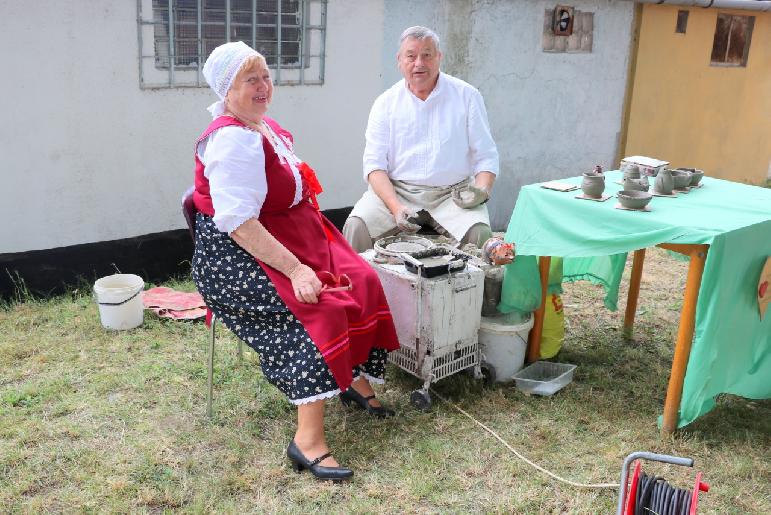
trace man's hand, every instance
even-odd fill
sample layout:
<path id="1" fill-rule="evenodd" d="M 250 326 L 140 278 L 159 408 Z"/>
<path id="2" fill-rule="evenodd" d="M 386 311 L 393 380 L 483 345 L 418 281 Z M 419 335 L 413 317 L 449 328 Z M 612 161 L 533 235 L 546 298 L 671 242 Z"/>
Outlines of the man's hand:
<path id="1" fill-rule="evenodd" d="M 484 187 L 479 187 L 474 185 L 470 185 L 464 190 L 457 189 L 452 192 L 452 198 L 456 205 L 465 209 L 470 209 L 478 206 L 484 203 L 488 200 L 490 195 L 488 189 Z"/>
<path id="2" fill-rule="evenodd" d="M 399 230 L 410 233 L 415 233 L 422 228 L 419 224 L 414 223 L 418 216 L 416 212 L 404 206 L 400 206 L 397 210 L 395 216 L 396 223 Z"/>

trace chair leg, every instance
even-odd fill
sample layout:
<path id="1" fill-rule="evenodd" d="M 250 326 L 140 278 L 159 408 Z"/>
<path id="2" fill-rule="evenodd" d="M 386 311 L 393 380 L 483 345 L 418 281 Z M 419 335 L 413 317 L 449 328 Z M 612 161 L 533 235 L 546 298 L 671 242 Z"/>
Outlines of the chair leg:
<path id="1" fill-rule="evenodd" d="M 213 369 L 215 346 L 215 334 L 216 318 L 212 316 L 210 331 L 210 340 L 207 367 L 208 376 L 207 379 L 207 399 L 206 412 L 208 418 L 212 418 L 212 406 L 213 384 Z"/>

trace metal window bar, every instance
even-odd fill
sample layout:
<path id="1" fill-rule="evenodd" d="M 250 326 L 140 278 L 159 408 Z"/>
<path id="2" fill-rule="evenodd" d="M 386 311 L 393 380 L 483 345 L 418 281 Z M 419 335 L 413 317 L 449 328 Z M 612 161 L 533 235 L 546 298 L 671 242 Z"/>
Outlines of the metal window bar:
<path id="1" fill-rule="evenodd" d="M 232 19 L 231 10 L 231 4 L 230 0 L 225 0 L 225 31 L 226 33 L 225 38 L 226 42 L 230 42 L 231 34 L 231 17 Z"/>
<path id="2" fill-rule="evenodd" d="M 257 29 L 256 24 L 257 26 L 257 19 L 256 0 L 252 0 L 252 10 L 251 15 L 252 15 L 251 19 L 252 25 L 252 42 L 251 47 L 254 48 L 256 47 Z"/>
<path id="3" fill-rule="evenodd" d="M 307 4 L 305 0 L 304 0 L 299 3 L 300 15 L 300 43 L 298 48 L 300 73 L 299 78 L 301 86 L 304 84 L 305 72 L 304 61 L 306 36 L 305 38 L 306 6 Z"/>
<path id="4" fill-rule="evenodd" d="M 138 75 L 140 84 L 140 88 L 144 88 L 143 69 L 143 39 L 142 34 L 144 22 L 142 18 L 141 0 L 137 0 L 137 36 L 139 57 L 138 60 Z"/>
<path id="5" fill-rule="evenodd" d="M 327 22 L 326 17 L 327 13 L 326 10 L 327 0 L 322 0 L 321 9 L 321 38 L 320 61 L 319 82 L 324 83 L 325 67 L 325 50 L 326 30 Z"/>
<path id="6" fill-rule="evenodd" d="M 196 86 L 201 87 L 202 85 L 202 69 L 203 67 L 202 58 L 204 51 L 202 33 L 202 0 L 197 0 L 196 8 L 197 10 L 196 16 L 197 20 L 197 76 Z"/>
<path id="7" fill-rule="evenodd" d="M 282 0 L 276 0 L 277 18 L 276 57 L 276 72 L 275 83 L 280 84 L 281 82 L 282 54 L 281 50 L 283 45 L 282 34 Z"/>
<path id="8" fill-rule="evenodd" d="M 137 39 L 139 51 L 138 66 L 140 88 L 147 89 L 206 86 L 202 76 L 202 65 L 212 44 L 216 43 L 219 35 L 211 36 L 211 28 L 224 27 L 224 40 L 229 41 L 234 39 L 234 27 L 249 27 L 253 48 L 258 44 L 258 28 L 275 29 L 276 40 L 262 40 L 275 46 L 275 61 L 271 67 L 275 67 L 276 84 L 309 84 L 318 85 L 324 83 L 327 0 L 297 0 L 294 11 L 285 12 L 282 0 L 276 0 L 275 23 L 258 23 L 257 0 L 251 0 L 251 14 L 248 9 L 236 11 L 240 15 L 251 15 L 251 23 L 234 21 L 231 0 L 223 0 L 223 10 L 210 7 L 204 11 L 204 7 L 213 5 L 200 0 L 137 0 Z M 152 53 L 145 53 L 145 45 L 150 43 L 143 33 L 146 28 L 152 28 Z M 282 76 L 281 69 L 296 69 L 295 78 Z M 315 13 L 319 21 L 311 23 L 311 5 L 318 9 Z M 153 17 L 146 19 L 143 15 L 143 7 L 150 8 Z M 293 29 L 296 36 L 289 36 L 293 41 L 282 41 L 288 33 L 287 29 Z M 295 23 L 284 23 L 284 16 L 294 14 Z M 165 70 L 167 75 L 165 81 L 155 71 Z M 316 71 L 318 78 L 311 79 L 307 74 Z M 291 50 L 287 44 L 296 49 L 296 55 L 286 52 Z M 318 59 L 318 68 L 314 70 L 313 59 Z M 212 13 L 220 19 L 211 22 Z M 152 61 L 154 66 L 144 66 L 147 61 Z M 318 37 L 316 41 L 311 37 L 314 32 Z M 314 53 L 312 47 L 318 47 L 318 52 Z M 293 57 L 293 62 L 282 62 Z"/>
<path id="9" fill-rule="evenodd" d="M 175 47 L 174 19 L 173 12 L 173 0 L 168 0 L 167 4 L 168 12 L 168 26 L 169 50 L 169 84 L 175 84 L 174 75 L 174 69 L 176 64 Z"/>

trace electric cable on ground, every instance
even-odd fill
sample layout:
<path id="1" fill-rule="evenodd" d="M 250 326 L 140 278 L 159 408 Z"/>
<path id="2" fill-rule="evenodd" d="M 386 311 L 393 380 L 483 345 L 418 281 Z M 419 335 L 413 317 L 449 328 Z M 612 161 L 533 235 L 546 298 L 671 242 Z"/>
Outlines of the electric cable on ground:
<path id="1" fill-rule="evenodd" d="M 575 487 L 597 489 L 619 489 L 620 483 L 602 483 L 590 484 L 580 483 L 568 480 L 561 477 L 540 466 L 523 456 L 491 429 L 489 428 L 458 406 L 444 398 L 433 389 L 430 392 L 444 402 L 450 405 L 484 429 L 498 440 L 520 459 L 540 471 L 556 480 L 570 485 Z"/>

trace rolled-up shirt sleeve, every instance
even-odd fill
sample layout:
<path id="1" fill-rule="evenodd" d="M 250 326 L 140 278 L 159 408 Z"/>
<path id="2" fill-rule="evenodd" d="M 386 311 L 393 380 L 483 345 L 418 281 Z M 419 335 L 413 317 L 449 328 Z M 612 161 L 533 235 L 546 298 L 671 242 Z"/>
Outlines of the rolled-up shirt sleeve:
<path id="1" fill-rule="evenodd" d="M 484 171 L 490 172 L 496 175 L 499 173 L 499 155 L 494 141 L 491 134 L 487 114 L 482 96 L 478 91 L 470 97 L 468 125 L 469 145 L 473 166 L 474 174 Z"/>
<path id="2" fill-rule="evenodd" d="M 206 140 L 199 145 L 198 154 L 205 166 L 204 174 L 209 181 L 210 193 L 215 213 L 213 219 L 216 226 L 220 231 L 230 234 L 248 219 L 258 217 L 267 194 L 267 185 L 265 169 L 265 156 L 262 144 L 262 137 L 259 133 L 239 127 L 225 127 L 215 132 Z"/>
<path id="3" fill-rule="evenodd" d="M 387 106 L 382 95 L 374 103 L 371 109 L 365 134 L 366 142 L 363 157 L 363 174 L 365 181 L 370 173 L 376 170 L 389 170 L 389 161 L 390 133 L 388 119 Z"/>

